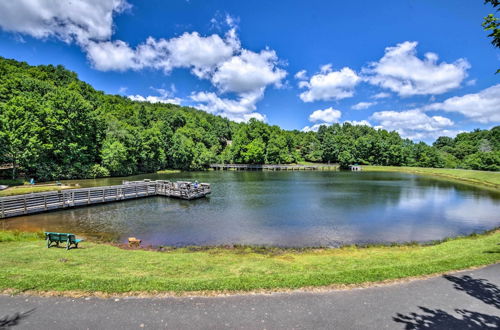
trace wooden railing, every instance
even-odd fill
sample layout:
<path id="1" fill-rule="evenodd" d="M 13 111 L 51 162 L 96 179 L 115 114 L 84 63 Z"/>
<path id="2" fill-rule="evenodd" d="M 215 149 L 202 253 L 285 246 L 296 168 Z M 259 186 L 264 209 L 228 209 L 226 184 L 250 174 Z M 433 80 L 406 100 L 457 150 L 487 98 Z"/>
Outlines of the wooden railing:
<path id="1" fill-rule="evenodd" d="M 215 170 L 243 170 L 256 171 L 260 170 L 277 171 L 285 171 L 292 170 L 290 171 L 299 170 L 334 170 L 338 169 L 338 165 L 319 164 L 311 165 L 283 165 L 261 164 L 211 164 L 210 167 Z"/>
<path id="2" fill-rule="evenodd" d="M 99 187 L 76 189 L 70 189 L 58 191 L 26 194 L 0 198 L 0 218 L 4 218 L 71 207 L 89 205 L 108 202 L 159 195 L 190 200 L 203 197 L 211 193 L 211 189 L 210 184 L 203 183 L 199 184 L 188 182 L 173 182 L 160 180 L 156 181 L 145 180 L 143 181 L 124 181 L 122 185 L 107 186 Z"/>

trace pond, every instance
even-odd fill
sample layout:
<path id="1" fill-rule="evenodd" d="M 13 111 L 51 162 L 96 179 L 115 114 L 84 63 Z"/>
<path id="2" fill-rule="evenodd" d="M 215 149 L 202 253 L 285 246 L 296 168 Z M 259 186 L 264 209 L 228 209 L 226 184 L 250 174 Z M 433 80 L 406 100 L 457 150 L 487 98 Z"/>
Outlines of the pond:
<path id="1" fill-rule="evenodd" d="M 450 181 L 404 173 L 382 172 L 305 171 L 285 172 L 262 172 L 225 171 L 221 172 L 195 172 L 135 176 L 126 179 L 142 179 L 195 180 L 212 183 L 212 194 L 208 198 L 190 201 L 171 199 L 159 196 L 12 218 L 0 221 L 2 229 L 39 230 L 61 232 L 71 232 L 87 237 L 124 242 L 131 236 L 138 237 L 146 244 L 176 246 L 199 245 L 221 245 L 232 244 L 295 247 L 341 246 L 347 244 L 383 243 L 417 241 L 424 242 L 483 231 L 500 226 L 500 193 Z M 70 181 L 84 187 L 119 184 L 124 178 L 109 178 L 105 179 Z"/>

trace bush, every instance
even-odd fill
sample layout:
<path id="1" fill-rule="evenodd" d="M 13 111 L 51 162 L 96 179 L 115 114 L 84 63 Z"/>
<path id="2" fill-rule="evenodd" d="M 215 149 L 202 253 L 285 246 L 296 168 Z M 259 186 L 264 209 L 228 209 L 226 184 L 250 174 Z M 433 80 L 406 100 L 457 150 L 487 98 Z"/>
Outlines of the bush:
<path id="1" fill-rule="evenodd" d="M 24 180 L 22 179 L 1 179 L 0 181 L 0 185 L 15 186 L 22 185 L 24 184 Z"/>
<path id="2" fill-rule="evenodd" d="M 463 162 L 464 168 L 477 170 L 500 171 L 500 151 L 495 151 L 493 152 L 479 152 L 469 155 L 465 158 Z"/>
<path id="3" fill-rule="evenodd" d="M 98 164 L 94 164 L 88 171 L 87 173 L 87 177 L 90 178 L 95 178 L 106 177 L 110 176 L 110 173 L 108 169 Z"/>

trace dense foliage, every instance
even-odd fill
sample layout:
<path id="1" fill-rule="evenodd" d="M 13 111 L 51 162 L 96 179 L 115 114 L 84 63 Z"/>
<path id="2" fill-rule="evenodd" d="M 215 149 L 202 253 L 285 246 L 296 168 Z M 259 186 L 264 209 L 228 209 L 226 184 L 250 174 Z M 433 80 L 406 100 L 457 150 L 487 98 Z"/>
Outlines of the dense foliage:
<path id="1" fill-rule="evenodd" d="M 22 62 L 0 58 L 0 164 L 13 164 L 12 177 L 22 174 L 39 180 L 126 175 L 151 172 L 166 168 L 197 170 L 206 168 L 212 162 L 237 163 L 294 163 L 303 161 L 340 163 L 344 167 L 352 163 L 383 165 L 439 167 L 458 167 L 493 170 L 500 170 L 500 127 L 460 134 L 454 139 L 441 137 L 431 146 L 401 138 L 398 133 L 364 126 L 342 125 L 322 126 L 318 132 L 287 131 L 255 120 L 245 123 L 238 123 L 191 108 L 168 104 L 156 104 L 132 101 L 124 97 L 104 94 L 78 79 L 76 74 L 60 66 L 31 66 Z"/>
<path id="2" fill-rule="evenodd" d="M 495 47 L 500 48 L 500 19 L 493 14 L 490 14 L 484 18 L 483 24 L 484 30 L 491 33 L 487 36 L 492 38 L 491 42 Z M 485 4 L 489 3 L 495 8 L 497 12 L 500 11 L 500 0 L 484 0 Z M 496 73 L 500 73 L 500 69 L 498 69 Z"/>

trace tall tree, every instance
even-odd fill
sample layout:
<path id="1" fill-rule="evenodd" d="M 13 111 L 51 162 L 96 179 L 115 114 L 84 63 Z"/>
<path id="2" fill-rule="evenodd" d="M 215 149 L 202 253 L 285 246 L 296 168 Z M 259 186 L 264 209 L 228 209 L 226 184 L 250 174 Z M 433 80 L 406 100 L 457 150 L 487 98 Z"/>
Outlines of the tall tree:
<path id="1" fill-rule="evenodd" d="M 482 25 L 485 31 L 489 31 L 491 33 L 487 36 L 492 38 L 491 43 L 496 47 L 500 48 L 500 19 L 493 14 L 490 14 L 484 18 Z M 495 8 L 497 12 L 500 11 L 500 0 L 485 0 L 485 4 L 489 3 Z M 496 73 L 500 72 L 499 68 Z"/>

